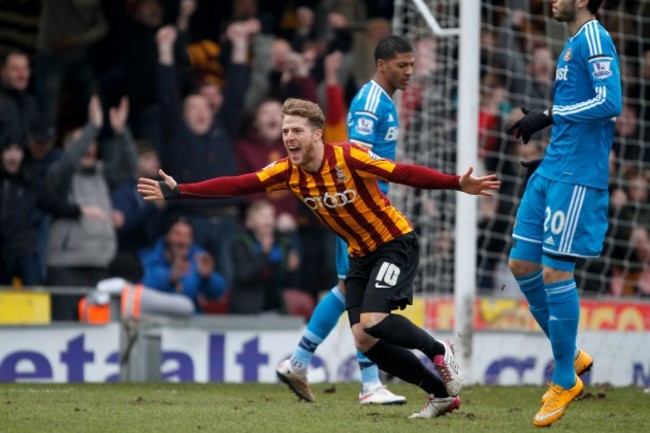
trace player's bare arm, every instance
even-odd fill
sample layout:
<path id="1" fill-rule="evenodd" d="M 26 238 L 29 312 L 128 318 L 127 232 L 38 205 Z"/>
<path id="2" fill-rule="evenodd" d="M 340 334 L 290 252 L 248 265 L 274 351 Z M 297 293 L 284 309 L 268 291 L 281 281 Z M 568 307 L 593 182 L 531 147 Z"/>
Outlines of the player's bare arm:
<path id="1" fill-rule="evenodd" d="M 492 191 L 500 189 L 501 181 L 497 179 L 496 174 L 494 174 L 478 177 L 471 176 L 475 168 L 470 166 L 466 172 L 459 178 L 460 190 L 468 194 L 473 195 L 491 196 L 493 195 Z"/>

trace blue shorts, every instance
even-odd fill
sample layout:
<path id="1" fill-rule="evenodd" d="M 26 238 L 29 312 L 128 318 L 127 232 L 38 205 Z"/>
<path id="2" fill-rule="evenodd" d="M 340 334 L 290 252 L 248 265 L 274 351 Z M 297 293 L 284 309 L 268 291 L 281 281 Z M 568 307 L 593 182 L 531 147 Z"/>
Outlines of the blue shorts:
<path id="1" fill-rule="evenodd" d="M 349 264 L 348 245 L 341 237 L 337 236 L 336 239 L 336 256 L 335 261 L 337 274 L 339 279 L 344 280 L 348 274 L 349 268 Z"/>
<path id="2" fill-rule="evenodd" d="M 534 174 L 529 181 L 517 213 L 513 232 L 514 244 L 511 258 L 538 262 L 542 252 L 554 255 L 587 258 L 598 257 L 601 253 L 608 225 L 607 217 L 609 201 L 609 191 L 553 181 L 541 176 Z M 516 248 L 519 243 L 535 244 L 539 247 L 537 257 L 524 257 L 523 251 L 532 251 L 528 248 Z"/>

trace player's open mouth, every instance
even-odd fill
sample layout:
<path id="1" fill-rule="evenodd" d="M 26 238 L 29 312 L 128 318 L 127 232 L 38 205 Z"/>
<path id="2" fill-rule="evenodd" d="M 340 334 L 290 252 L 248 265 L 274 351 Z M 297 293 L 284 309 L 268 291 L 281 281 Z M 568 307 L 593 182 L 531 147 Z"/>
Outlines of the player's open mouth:
<path id="1" fill-rule="evenodd" d="M 289 153 L 291 156 L 295 156 L 299 154 L 301 150 L 299 147 L 293 146 L 289 146 L 288 149 Z"/>

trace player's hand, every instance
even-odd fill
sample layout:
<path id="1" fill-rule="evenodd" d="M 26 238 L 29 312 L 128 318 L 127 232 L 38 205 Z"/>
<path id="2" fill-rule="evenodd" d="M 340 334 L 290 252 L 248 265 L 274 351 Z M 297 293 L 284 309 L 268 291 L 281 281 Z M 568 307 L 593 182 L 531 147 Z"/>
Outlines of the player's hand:
<path id="1" fill-rule="evenodd" d="M 523 143 L 527 144 L 533 134 L 553 124 L 552 113 L 548 110 L 531 110 L 522 105 L 521 110 L 524 116 L 515 122 L 507 129 L 508 133 L 515 133 L 516 138 L 522 138 Z"/>
<path id="2" fill-rule="evenodd" d="M 542 161 L 542 157 L 538 159 L 534 159 L 529 161 L 520 161 L 521 166 L 525 168 L 526 168 L 526 172 L 524 176 L 524 187 L 528 182 L 528 181 L 538 167 Z"/>
<path id="3" fill-rule="evenodd" d="M 500 189 L 501 181 L 498 180 L 495 174 L 479 177 L 474 177 L 471 175 L 474 170 L 473 166 L 469 168 L 460 178 L 460 190 L 468 194 L 473 195 L 491 196 L 493 195 L 491 191 Z"/>
<path id="4" fill-rule="evenodd" d="M 163 180 L 159 181 L 154 179 L 146 178 L 139 178 L 137 186 L 137 190 L 143 197 L 144 201 L 163 200 L 169 200 L 178 197 L 180 193 L 177 182 L 172 177 L 168 175 L 160 168 L 159 173 Z"/>

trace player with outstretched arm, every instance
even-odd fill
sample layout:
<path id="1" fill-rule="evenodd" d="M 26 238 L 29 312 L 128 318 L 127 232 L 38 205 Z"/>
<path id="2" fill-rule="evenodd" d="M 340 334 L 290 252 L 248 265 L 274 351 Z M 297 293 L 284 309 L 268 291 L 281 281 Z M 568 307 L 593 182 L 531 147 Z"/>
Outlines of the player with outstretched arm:
<path id="1" fill-rule="evenodd" d="M 265 191 L 290 190 L 310 208 L 321 222 L 347 241 L 350 267 L 346 282 L 346 305 L 356 347 L 383 370 L 419 387 L 427 393 L 426 404 L 422 410 L 413 414 L 412 418 L 429 418 L 451 412 L 460 406 L 459 383 L 453 380 L 444 381 L 426 367 L 411 350 L 416 348 L 430 358 L 434 356 L 435 339 L 404 316 L 390 312 L 413 303 L 413 284 L 419 258 L 418 239 L 409 221 L 394 207 L 378 187 L 377 179 L 424 189 L 452 189 L 475 195 L 489 196 L 501 186 L 495 174 L 474 178 L 472 166 L 461 176 L 445 174 L 422 166 L 398 163 L 378 157 L 366 148 L 352 143 L 332 144 L 322 142 L 324 114 L 318 105 L 305 100 L 287 99 L 283 105 L 283 139 L 288 156 L 254 173 L 211 179 L 195 183 L 177 184 L 172 177 L 161 171 L 162 181 L 140 177 L 137 189 L 146 201 L 179 198 L 210 198 L 236 196 Z M 455 365 L 448 370 L 451 375 L 458 373 Z"/>
<path id="2" fill-rule="evenodd" d="M 366 147 L 379 157 L 394 160 L 399 129 L 397 109 L 391 97 L 398 89 L 405 90 L 414 70 L 414 55 L 412 45 L 405 39 L 396 35 L 388 35 L 377 43 L 374 54 L 376 69 L 373 79 L 360 88 L 351 103 L 347 118 L 348 140 Z M 276 374 L 297 395 L 304 400 L 312 403 L 315 399 L 308 381 L 308 367 L 317 349 L 337 324 L 345 309 L 345 279 L 349 270 L 348 247 L 344 239 L 337 235 L 336 242 L 336 266 L 338 277 L 338 284 L 329 291 L 319 302 L 314 310 L 305 330 L 289 359 L 284 360 L 276 367 Z M 361 351 L 357 350 L 357 355 L 362 385 L 358 400 L 360 404 L 404 404 L 407 399 L 403 396 L 394 394 L 380 381 L 378 366 L 368 359 Z M 443 359 L 447 357 L 447 363 L 454 362 L 448 358 L 454 356 L 451 347 L 445 342 L 438 342 L 436 348 L 438 353 L 434 359 L 443 368 Z M 379 187 L 385 195 L 388 191 L 388 182 L 378 179 Z"/>

